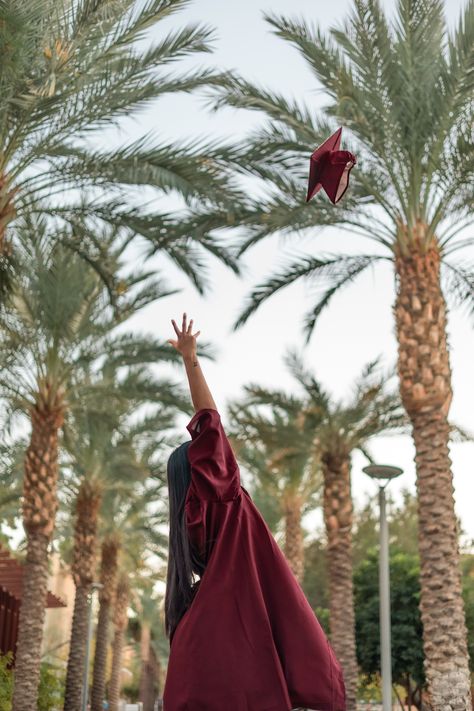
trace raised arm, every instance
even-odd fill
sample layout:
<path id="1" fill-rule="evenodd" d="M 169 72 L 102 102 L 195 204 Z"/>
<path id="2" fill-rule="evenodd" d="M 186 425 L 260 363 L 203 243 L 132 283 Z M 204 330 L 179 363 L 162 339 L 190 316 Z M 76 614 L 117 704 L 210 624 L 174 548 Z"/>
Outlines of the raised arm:
<path id="1" fill-rule="evenodd" d="M 168 339 L 168 342 L 178 350 L 182 356 L 185 367 L 190 389 L 190 393 L 195 411 L 197 412 L 202 409 L 213 409 L 217 410 L 217 408 L 199 363 L 197 355 L 196 340 L 201 331 L 192 334 L 193 322 L 192 318 L 187 325 L 187 316 L 185 312 L 183 315 L 181 331 L 178 327 L 175 321 L 171 320 L 177 339 Z"/>

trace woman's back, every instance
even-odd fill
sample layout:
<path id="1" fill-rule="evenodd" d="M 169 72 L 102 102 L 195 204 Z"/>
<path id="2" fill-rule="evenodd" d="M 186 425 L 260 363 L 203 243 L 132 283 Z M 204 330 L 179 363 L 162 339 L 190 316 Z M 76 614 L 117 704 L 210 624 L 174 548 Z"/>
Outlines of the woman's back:
<path id="1" fill-rule="evenodd" d="M 217 410 L 206 407 L 195 414 L 188 426 L 193 440 L 188 449 L 191 468 L 191 482 L 186 499 L 185 511 L 190 541 L 205 561 L 206 568 L 193 601 L 176 628 L 172 641 L 164 697 L 164 711 L 288 711 L 297 706 L 326 711 L 345 711 L 345 695 L 341 668 L 317 619 L 264 520 L 248 494 L 240 485 L 240 473 Z"/>

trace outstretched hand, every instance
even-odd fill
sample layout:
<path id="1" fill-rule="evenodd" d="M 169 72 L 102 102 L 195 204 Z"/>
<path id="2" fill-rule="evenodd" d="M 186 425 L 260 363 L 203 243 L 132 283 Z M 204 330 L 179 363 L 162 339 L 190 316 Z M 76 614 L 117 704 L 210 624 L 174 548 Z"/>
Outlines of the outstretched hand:
<path id="1" fill-rule="evenodd" d="M 191 319 L 188 326 L 186 313 L 183 313 L 181 331 L 173 319 L 171 321 L 177 338 L 167 340 L 182 355 L 190 388 L 190 392 L 196 413 L 202 409 L 217 409 L 216 405 L 214 401 L 196 356 L 196 340 L 200 333 L 200 331 L 193 334 L 193 320 Z"/>
<path id="2" fill-rule="evenodd" d="M 195 357 L 196 353 L 196 338 L 200 335 L 200 331 L 192 334 L 193 322 L 192 318 L 189 322 L 189 326 L 187 323 L 187 317 L 186 313 L 183 313 L 182 326 L 180 331 L 174 319 L 171 320 L 175 332 L 177 337 L 176 339 L 169 339 L 168 341 L 174 348 L 180 352 L 183 357 Z"/>

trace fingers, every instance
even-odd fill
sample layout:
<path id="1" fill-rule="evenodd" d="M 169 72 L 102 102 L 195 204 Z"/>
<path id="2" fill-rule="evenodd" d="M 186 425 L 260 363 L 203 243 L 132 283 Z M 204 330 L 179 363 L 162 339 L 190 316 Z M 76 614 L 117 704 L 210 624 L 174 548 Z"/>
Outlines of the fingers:
<path id="1" fill-rule="evenodd" d="M 193 319 L 189 320 L 189 324 L 187 324 L 187 317 L 186 313 L 183 313 L 182 323 L 182 327 L 181 332 L 179 329 L 174 319 L 170 319 L 172 324 L 175 332 L 179 340 L 183 335 L 193 336 L 192 331 L 194 323 Z M 200 333 L 200 330 L 194 335 L 195 339 Z M 174 345 L 175 341 L 167 340 Z"/>
<path id="2" fill-rule="evenodd" d="M 178 344 L 177 341 L 170 339 L 169 340 L 168 338 L 167 343 L 171 344 L 176 349 Z"/>

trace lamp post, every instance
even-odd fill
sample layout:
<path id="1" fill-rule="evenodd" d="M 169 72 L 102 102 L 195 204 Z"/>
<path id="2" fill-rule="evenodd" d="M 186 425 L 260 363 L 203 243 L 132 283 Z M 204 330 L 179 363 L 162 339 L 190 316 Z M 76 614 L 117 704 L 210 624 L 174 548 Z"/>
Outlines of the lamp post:
<path id="1" fill-rule="evenodd" d="M 382 680 L 382 697 L 383 711 L 392 711 L 392 684 L 390 598 L 388 525 L 386 511 L 386 504 L 385 489 L 389 482 L 403 473 L 403 470 L 397 467 L 386 465 L 374 465 L 364 466 L 363 471 L 378 482 L 379 490 L 380 523 L 379 542 L 380 547 L 379 556 L 379 593 L 380 607 L 379 611 L 380 619 L 381 676 Z"/>
<path id="2" fill-rule="evenodd" d="M 89 682 L 89 668 L 90 650 L 92 635 L 92 624 L 93 620 L 92 616 L 93 600 L 93 592 L 103 587 L 102 583 L 93 582 L 90 587 L 89 599 L 88 622 L 88 626 L 84 667 L 84 669 L 82 699 L 82 711 L 87 711 Z"/>

